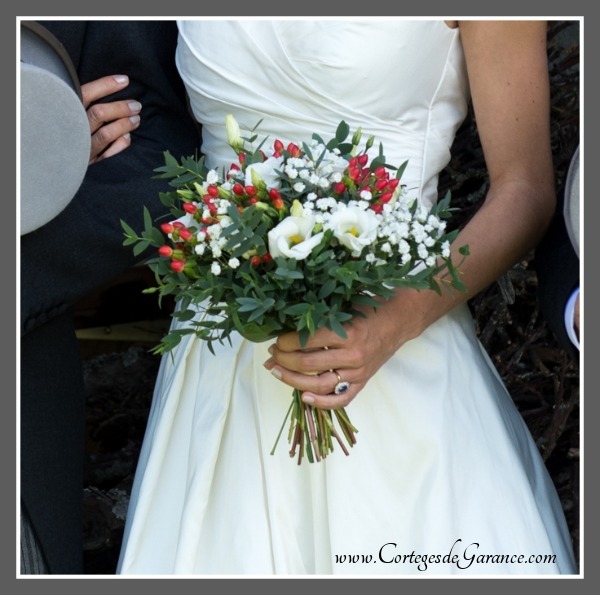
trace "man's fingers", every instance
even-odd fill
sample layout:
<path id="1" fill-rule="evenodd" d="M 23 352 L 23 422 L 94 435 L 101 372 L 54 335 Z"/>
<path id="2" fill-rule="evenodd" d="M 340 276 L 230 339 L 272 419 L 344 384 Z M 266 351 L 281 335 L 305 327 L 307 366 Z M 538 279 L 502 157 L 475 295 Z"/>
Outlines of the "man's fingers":
<path id="1" fill-rule="evenodd" d="M 131 145 L 131 136 L 129 131 L 122 136 L 117 139 L 102 153 L 96 157 L 90 159 L 89 164 L 96 163 L 102 160 L 115 155 L 119 153 Z"/>
<path id="2" fill-rule="evenodd" d="M 91 134 L 95 133 L 107 124 L 128 117 L 133 117 L 132 123 L 136 123 L 139 119 L 138 115 L 143 106 L 137 101 L 133 100 L 122 100 L 108 103 L 97 103 L 89 107 L 86 111 L 90 127 Z M 137 121 L 134 118 L 138 116 Z"/>
<path id="3" fill-rule="evenodd" d="M 140 116 L 131 116 L 122 118 L 101 127 L 92 135 L 91 139 L 90 164 L 98 160 L 96 159 L 116 141 L 139 126 Z M 130 145 L 128 141 L 126 145 L 119 143 L 116 153 Z"/>
<path id="4" fill-rule="evenodd" d="M 129 83 L 129 78 L 125 75 L 110 75 L 81 85 L 82 96 L 84 107 L 88 108 L 93 102 L 126 88 Z"/>

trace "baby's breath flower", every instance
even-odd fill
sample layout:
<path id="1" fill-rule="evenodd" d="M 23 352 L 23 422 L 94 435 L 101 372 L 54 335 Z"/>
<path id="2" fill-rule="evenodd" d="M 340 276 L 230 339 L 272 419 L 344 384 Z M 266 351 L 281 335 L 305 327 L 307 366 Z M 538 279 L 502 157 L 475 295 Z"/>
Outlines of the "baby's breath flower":
<path id="1" fill-rule="evenodd" d="M 211 273 L 216 276 L 220 275 L 221 271 L 221 267 L 219 263 L 217 261 L 213 261 L 212 265 L 211 266 Z"/>

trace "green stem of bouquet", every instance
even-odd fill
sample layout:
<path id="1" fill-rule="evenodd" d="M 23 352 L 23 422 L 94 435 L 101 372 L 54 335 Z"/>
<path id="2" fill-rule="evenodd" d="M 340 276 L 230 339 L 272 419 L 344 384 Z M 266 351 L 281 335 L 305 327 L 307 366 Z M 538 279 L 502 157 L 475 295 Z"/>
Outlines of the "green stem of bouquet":
<path id="1" fill-rule="evenodd" d="M 284 428 L 289 419 L 288 441 L 290 445 L 289 455 L 293 458 L 297 456 L 299 466 L 305 454 L 310 463 L 319 462 L 326 458 L 328 454 L 334 450 L 334 437 L 344 453 L 349 456 L 348 446 L 352 447 L 356 442 L 355 434 L 358 430 L 352 424 L 344 408 L 332 411 L 320 409 L 304 403 L 301 398 L 302 392 L 298 389 L 294 389 L 291 403 L 288 409 L 270 454 L 274 454 Z M 341 430 L 341 437 L 334 425 L 334 416 Z M 342 436 L 346 439 L 347 445 L 343 441 Z"/>

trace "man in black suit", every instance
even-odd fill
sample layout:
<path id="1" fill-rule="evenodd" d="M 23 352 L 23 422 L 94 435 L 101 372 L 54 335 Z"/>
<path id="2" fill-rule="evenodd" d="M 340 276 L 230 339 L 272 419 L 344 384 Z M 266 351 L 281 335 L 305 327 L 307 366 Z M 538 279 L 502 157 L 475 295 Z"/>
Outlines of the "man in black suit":
<path id="1" fill-rule="evenodd" d="M 579 291 L 580 285 L 579 268 L 580 262 L 579 247 L 580 237 L 579 222 L 580 205 L 579 184 L 579 146 L 573 154 L 563 187 L 558 197 L 556 214 L 548 231 L 536 250 L 535 263 L 538 280 L 538 297 L 540 309 L 550 328 L 574 362 L 579 360 Z"/>
<path id="2" fill-rule="evenodd" d="M 142 229 L 142 205 L 146 205 L 153 216 L 164 213 L 158 191 L 166 190 L 165 181 L 152 179 L 153 169 L 163 163 L 163 151 L 168 150 L 176 157 L 194 155 L 199 145 L 198 130 L 187 109 L 184 89 L 174 64 L 177 30 L 175 21 L 43 21 L 43 25 L 61 41 L 75 65 L 81 84 L 117 74 L 128 75 L 129 83 L 122 92 L 108 96 L 103 101 L 134 100 L 142 105 L 140 122 L 131 129 L 129 146 L 117 154 L 90 164 L 77 193 L 63 211 L 46 224 L 21 236 L 20 471 L 21 505 L 27 539 L 20 540 L 23 548 L 34 542 L 38 546 L 39 564 L 23 568 L 21 573 L 83 574 L 83 528 L 82 512 L 85 411 L 83 373 L 74 329 L 73 306 L 81 298 L 119 275 L 138 262 L 130 248 L 123 246 L 122 219 L 138 229 Z"/>

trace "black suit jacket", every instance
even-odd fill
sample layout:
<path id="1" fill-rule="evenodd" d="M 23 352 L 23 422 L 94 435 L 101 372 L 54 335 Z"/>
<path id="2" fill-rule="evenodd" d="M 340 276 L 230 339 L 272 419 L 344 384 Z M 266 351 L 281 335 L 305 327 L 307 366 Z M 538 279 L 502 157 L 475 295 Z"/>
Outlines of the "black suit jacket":
<path id="1" fill-rule="evenodd" d="M 141 124 L 132 134 L 132 144 L 121 153 L 89 167 L 79 191 L 62 213 L 42 227 L 21 237 L 21 378 L 20 395 L 21 447 L 21 501 L 29 515 L 53 574 L 82 574 L 82 501 L 85 417 L 83 376 L 72 322 L 71 307 L 83 296 L 114 278 L 141 259 L 134 257 L 130 246 L 124 248 L 121 218 L 137 229 L 142 229 L 142 205 L 146 205 L 154 216 L 164 213 L 165 207 L 160 203 L 159 192 L 167 188 L 165 180 L 153 180 L 154 169 L 164 163 L 163 151 L 168 150 L 176 157 L 193 155 L 199 148 L 199 131 L 188 111 L 184 89 L 174 62 L 178 28 L 173 21 L 48 21 L 43 23 L 64 45 L 74 62 L 82 84 L 107 75 L 126 74 L 131 79 L 128 88 L 104 101 L 121 98 L 136 99 L 142 103 Z"/>
<path id="2" fill-rule="evenodd" d="M 142 204 L 147 205 L 153 215 L 163 213 L 164 209 L 159 200 L 159 191 L 167 188 L 165 181 L 152 180 L 153 169 L 163 164 L 163 151 L 169 149 L 175 156 L 192 155 L 199 147 L 198 129 L 187 110 L 184 88 L 176 70 L 174 60 L 177 36 L 176 22 L 154 21 L 43 21 L 44 25 L 62 42 L 74 61 L 82 84 L 110 74 L 128 74 L 131 83 L 123 91 L 104 100 L 134 98 L 142 103 L 141 124 L 132 134 L 132 145 L 121 153 L 91 166 L 76 196 L 62 213 L 43 227 L 21 237 L 21 329 L 26 333 L 75 302 L 83 296 L 135 264 L 131 248 L 122 246 L 123 236 L 119 220 L 123 219 L 137 229 L 142 229 Z"/>
<path id="3" fill-rule="evenodd" d="M 569 238 L 563 214 L 564 198 L 564 188 L 558 193 L 557 208 L 551 224 L 545 236 L 538 246 L 535 253 L 535 265 L 538 281 L 538 301 L 541 312 L 560 344 L 574 361 L 578 361 L 579 353 L 569 338 L 565 327 L 564 314 L 567 301 L 580 282 L 579 273 L 579 259 Z"/>

